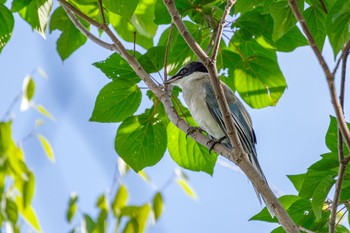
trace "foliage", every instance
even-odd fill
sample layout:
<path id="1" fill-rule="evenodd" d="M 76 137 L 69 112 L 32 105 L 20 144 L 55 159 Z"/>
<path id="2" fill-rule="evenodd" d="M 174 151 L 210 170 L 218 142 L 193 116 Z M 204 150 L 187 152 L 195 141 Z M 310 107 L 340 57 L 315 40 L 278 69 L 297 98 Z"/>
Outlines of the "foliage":
<path id="1" fill-rule="evenodd" d="M 33 101 L 35 90 L 35 83 L 32 75 L 27 75 L 23 82 L 23 90 L 14 100 L 4 117 L 0 122 L 0 155 L 1 159 L 0 172 L 0 201 L 2 203 L 0 214 L 0 226 L 7 226 L 6 230 L 12 230 L 12 232 L 20 232 L 22 225 L 20 219 L 25 220 L 32 228 L 38 232 L 42 232 L 39 221 L 32 206 L 32 201 L 35 191 L 35 177 L 33 171 L 27 166 L 22 145 L 28 137 L 32 137 L 36 135 L 42 145 L 45 152 L 50 160 L 54 162 L 54 154 L 49 142 L 44 136 L 38 133 L 38 127 L 42 124 L 42 120 L 37 120 L 32 132 L 16 143 L 12 133 L 15 122 L 10 116 L 16 103 L 21 99 L 21 110 L 25 111 L 31 108 L 37 108 L 38 105 Z M 40 107 L 46 111 L 42 112 L 44 116 L 48 113 L 43 106 Z M 38 70 L 41 74 L 45 75 L 42 70 Z"/>
<path id="2" fill-rule="evenodd" d="M 262 108 L 276 105 L 282 96 L 287 84 L 278 63 L 277 52 L 290 52 L 309 43 L 297 24 L 297 20 L 288 0 L 247 0 L 236 2 L 225 23 L 223 37 L 219 46 L 216 64 L 222 80 L 235 90 L 248 105 L 254 108 Z M 167 148 L 174 161 L 180 166 L 189 170 L 205 172 L 212 175 L 217 156 L 196 143 L 173 125 L 167 117 L 162 102 L 150 92 L 146 94 L 152 105 L 148 108 L 140 110 L 140 104 L 145 96 L 139 87 L 145 84 L 119 53 L 114 53 L 105 60 L 92 64 L 102 71 L 110 81 L 99 93 L 90 120 L 96 122 L 121 122 L 115 136 L 115 151 L 136 172 L 158 163 L 165 153 Z M 137 49 L 128 51 L 157 83 L 162 83 L 164 79 L 162 73 L 174 74 L 181 66 L 191 60 L 197 59 L 183 38 L 183 32 L 179 32 L 173 25 L 167 9 L 161 0 L 102 0 L 68 0 L 70 6 L 78 17 L 75 20 L 89 30 L 91 25 L 97 25 L 101 36 L 105 25 L 111 25 L 117 35 L 129 45 Z M 305 228 L 319 232 L 328 231 L 331 199 L 327 199 L 339 173 L 338 130 L 336 118 L 331 118 L 331 123 L 326 136 L 326 144 L 331 152 L 322 155 L 320 160 L 309 167 L 306 173 L 289 176 L 299 195 L 287 195 L 279 198 L 295 223 Z M 25 1 L 13 0 L 11 10 L 6 6 L 6 0 L 0 0 L 0 53 L 11 37 L 14 25 L 13 13 L 17 12 L 35 30 L 44 37 L 50 16 L 50 32 L 58 29 L 61 33 L 57 43 L 57 50 L 63 61 L 86 42 L 87 38 L 78 30 L 61 6 L 56 8 L 51 15 L 52 0 L 37 0 Z M 308 28 L 315 41 L 314 48 L 322 50 L 327 38 L 332 48 L 334 58 L 339 60 L 344 55 L 342 51 L 350 39 L 350 2 L 346 0 L 296 0 L 297 7 L 301 12 Z M 189 32 L 203 50 L 210 54 L 213 48 L 213 42 L 226 5 L 224 0 L 176 0 L 175 5 Z M 124 228 L 124 232 L 144 230 L 146 217 L 152 209 L 157 220 L 161 212 L 161 193 L 155 194 L 153 203 L 148 203 L 142 206 L 124 206 L 127 193 L 125 186 L 120 186 L 113 201 L 109 202 L 104 195 L 100 196 L 97 206 L 101 212 L 96 220 L 84 214 L 85 227 L 88 232 L 105 230 L 107 217 L 110 208 L 119 222 L 122 217 L 128 218 Z M 26 184 L 26 188 L 21 186 L 23 205 L 18 205 L 17 200 L 6 201 L 6 218 L 16 227 L 18 211 L 25 210 L 32 197 L 33 184 Z M 11 121 L 1 122 L 1 156 L 16 152 L 22 160 L 21 149 L 15 145 L 11 136 Z M 349 209 L 350 177 L 347 167 L 341 188 L 339 205 Z M 192 125 L 195 125 L 188 111 L 178 98 L 178 90 L 174 90 L 173 102 L 178 113 Z M 35 88 L 30 78 L 26 84 L 23 110 L 30 103 Z M 77 197 L 72 197 L 66 219 L 71 221 L 77 208 Z M 273 222 L 278 221 L 270 217 L 265 209 L 251 219 Z M 27 170 L 17 166 L 13 172 L 24 172 L 26 179 L 21 176 L 22 182 L 34 182 Z M 46 140 L 39 135 L 38 137 L 49 157 L 53 160 L 53 154 Z M 338 223 L 336 232 L 347 232 L 346 227 Z M 188 186 L 183 179 L 177 182 L 187 190 Z M 41 106 L 37 106 L 38 110 L 50 116 Z M 281 226 L 272 232 L 282 232 Z M 346 156 L 349 150 L 344 147 Z"/>
<path id="3" fill-rule="evenodd" d="M 338 154 L 338 129 L 336 117 L 330 117 L 330 124 L 325 138 L 325 142 L 330 152 L 321 155 L 321 159 L 317 161 L 308 168 L 306 173 L 288 176 L 299 195 L 287 195 L 280 197 L 281 202 L 297 225 L 301 226 L 314 232 L 329 232 L 329 224 L 330 210 L 332 202 L 329 196 L 330 191 L 336 182 L 336 178 L 339 169 Z M 348 167 L 345 173 L 345 181 L 340 193 L 339 211 L 338 215 L 336 232 L 349 232 L 345 230 L 347 223 L 341 220 L 349 209 L 348 203 L 350 190 L 349 183 L 350 168 Z M 270 222 L 277 222 L 276 218 L 271 218 L 271 217 L 266 208 L 261 211 L 250 219 Z M 345 154 L 349 153 L 349 149 L 344 146 Z M 274 230 L 277 231 L 278 227 Z"/>
<path id="4" fill-rule="evenodd" d="M 177 170 L 160 189 L 154 192 L 150 200 L 138 205 L 128 203 L 131 196 L 126 185 L 123 181 L 130 170 L 128 165 L 121 159 L 118 162 L 119 178 L 121 182 L 116 188 L 112 187 L 113 192 L 106 194 L 102 194 L 98 197 L 96 205 L 98 212 L 97 216 L 95 218 L 86 213 L 78 211 L 78 195 L 73 192 L 69 200 L 68 207 L 66 214 L 66 220 L 74 226 L 71 232 L 76 232 L 80 231 L 89 233 L 106 232 L 112 226 L 115 232 L 129 232 L 140 233 L 144 232 L 150 222 L 153 225 L 160 219 L 164 208 L 164 203 L 163 194 L 166 188 L 175 183 L 179 184 L 179 186 L 190 198 L 196 198 L 196 194 L 193 189 L 189 186 L 187 177 L 181 170 Z M 139 173 L 139 175 L 151 187 L 155 185 L 145 172 Z M 77 219 L 76 215 L 81 215 L 77 222 L 73 218 Z"/>

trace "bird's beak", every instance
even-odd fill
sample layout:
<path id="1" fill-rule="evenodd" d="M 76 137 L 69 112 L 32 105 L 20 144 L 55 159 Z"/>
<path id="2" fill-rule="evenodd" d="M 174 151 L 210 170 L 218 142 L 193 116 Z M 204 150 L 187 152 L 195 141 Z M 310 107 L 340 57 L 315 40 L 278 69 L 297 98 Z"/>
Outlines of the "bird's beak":
<path id="1" fill-rule="evenodd" d="M 171 78 L 167 80 L 163 83 L 166 84 L 170 84 L 182 78 L 183 76 L 177 74 L 171 77 L 169 77 Z"/>

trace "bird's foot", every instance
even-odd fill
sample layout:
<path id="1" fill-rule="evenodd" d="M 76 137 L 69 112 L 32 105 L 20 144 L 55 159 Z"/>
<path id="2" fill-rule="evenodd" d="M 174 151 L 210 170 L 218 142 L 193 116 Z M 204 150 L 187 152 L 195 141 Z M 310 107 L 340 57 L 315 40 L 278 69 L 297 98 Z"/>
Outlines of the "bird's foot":
<path id="1" fill-rule="evenodd" d="M 195 126 L 192 126 L 188 128 L 186 135 L 186 140 L 187 138 L 187 137 L 195 132 L 197 132 L 201 133 L 205 132 L 204 130 L 199 127 Z"/>
<path id="2" fill-rule="evenodd" d="M 216 139 L 215 138 L 211 139 L 207 142 L 207 145 L 210 145 L 209 152 L 210 153 L 216 144 L 220 143 L 228 137 L 224 136 L 222 138 Z"/>

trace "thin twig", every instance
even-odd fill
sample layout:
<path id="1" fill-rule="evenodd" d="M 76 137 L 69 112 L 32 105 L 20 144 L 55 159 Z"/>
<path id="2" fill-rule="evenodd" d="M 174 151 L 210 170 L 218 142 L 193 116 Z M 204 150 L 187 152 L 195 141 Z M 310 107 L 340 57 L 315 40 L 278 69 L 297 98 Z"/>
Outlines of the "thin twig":
<path id="1" fill-rule="evenodd" d="M 78 16 L 90 24 L 95 26 L 96 27 L 101 28 L 102 24 L 101 24 L 88 16 L 83 13 L 75 8 L 75 7 L 68 2 L 64 0 L 58 0 L 64 9 L 67 9 L 74 13 L 74 14 Z"/>
<path id="2" fill-rule="evenodd" d="M 337 213 L 337 209 L 339 201 L 341 190 L 342 185 L 344 178 L 346 168 L 348 164 L 348 163 L 345 159 L 344 161 L 343 139 L 342 135 L 339 128 L 338 137 L 338 153 L 339 165 L 338 178 L 335 186 L 335 190 L 334 194 L 329 225 L 329 232 L 332 233 L 335 231 L 336 224 L 335 224 Z M 343 112 L 344 105 L 345 85 L 346 75 L 346 71 L 347 59 L 349 54 L 350 42 L 347 44 L 342 51 L 342 57 L 341 55 L 342 64 L 341 81 L 339 101 Z"/>
<path id="3" fill-rule="evenodd" d="M 316 233 L 316 232 L 309 230 L 301 226 L 298 226 L 299 230 L 307 233 Z"/>
<path id="4" fill-rule="evenodd" d="M 288 0 L 290 6 L 295 16 L 301 25 L 302 29 L 306 36 L 309 43 L 323 70 L 325 74 L 329 89 L 333 106 L 337 117 L 338 123 L 340 129 L 347 146 L 350 148 L 350 132 L 347 126 L 345 119 L 337 94 L 334 81 L 334 76 L 331 72 L 327 64 L 315 42 L 314 38 L 309 29 L 301 12 L 298 7 L 296 0 Z"/>
<path id="5" fill-rule="evenodd" d="M 327 10 L 324 0 L 319 0 L 323 9 L 324 10 L 326 14 L 328 14 L 328 10 Z"/>
<path id="6" fill-rule="evenodd" d="M 15 96 L 15 97 L 10 104 L 5 113 L 2 119 L 4 120 L 2 121 L 6 121 L 7 119 L 5 118 L 8 118 L 11 114 L 11 113 L 13 110 L 14 106 L 18 103 L 22 96 L 22 92 L 19 93 L 19 94 Z"/>
<path id="7" fill-rule="evenodd" d="M 89 39 L 102 47 L 109 50 L 114 51 L 116 50 L 116 48 L 114 44 L 110 44 L 100 39 L 93 34 L 85 28 L 75 16 L 77 13 L 74 9 L 73 11 L 74 13 L 73 15 L 72 10 L 72 8 L 65 5 L 66 1 L 63 5 L 62 3 L 63 8 L 72 22 L 77 28 L 81 32 Z M 64 2 L 60 0 L 59 0 L 60 3 Z M 97 27 L 100 27 L 100 24 L 98 24 Z"/>
<path id="8" fill-rule="evenodd" d="M 167 81 L 167 69 L 168 61 L 169 49 L 172 36 L 173 26 L 175 25 L 171 24 L 169 29 L 169 33 L 166 45 L 165 55 L 164 62 L 164 66 L 163 64 L 164 70 L 163 68 L 164 72 L 164 81 Z"/>
<path id="9" fill-rule="evenodd" d="M 216 57 L 217 59 L 218 52 L 220 45 L 222 34 L 225 22 L 226 22 L 226 19 L 229 14 L 232 7 L 235 4 L 236 0 L 228 0 L 223 14 L 220 23 L 219 22 L 218 27 L 216 30 L 216 37 L 214 41 L 213 52 L 211 57 L 212 61 L 216 62 Z"/>
<path id="10" fill-rule="evenodd" d="M 98 0 L 98 3 L 101 16 L 103 25 L 107 25 L 106 22 L 104 11 L 102 0 Z"/>

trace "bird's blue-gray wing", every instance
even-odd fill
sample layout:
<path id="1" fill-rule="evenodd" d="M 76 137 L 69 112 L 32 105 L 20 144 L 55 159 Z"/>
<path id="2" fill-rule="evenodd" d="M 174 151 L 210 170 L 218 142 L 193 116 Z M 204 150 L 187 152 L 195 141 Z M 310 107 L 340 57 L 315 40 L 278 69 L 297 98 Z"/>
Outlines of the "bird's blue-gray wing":
<path id="1" fill-rule="evenodd" d="M 234 95 L 234 94 L 224 83 L 223 85 L 224 91 L 231 113 L 234 123 L 236 129 L 241 143 L 245 151 L 249 156 L 251 162 L 257 169 L 261 174 L 264 177 L 262 170 L 258 162 L 257 157 L 257 153 L 255 147 L 256 139 L 255 134 L 253 130 L 250 118 L 244 107 Z M 208 82 L 203 84 L 203 87 L 206 94 L 205 98 L 209 111 L 213 117 L 220 126 L 227 136 L 227 132 L 224 123 L 222 115 L 217 101 L 215 97 L 214 91 L 210 83 Z M 227 146 L 231 148 L 232 147 L 228 139 L 223 143 Z"/>

